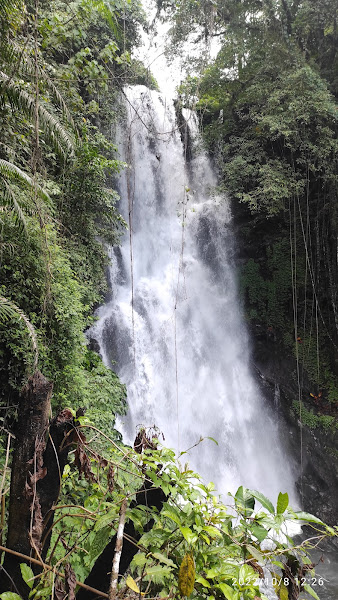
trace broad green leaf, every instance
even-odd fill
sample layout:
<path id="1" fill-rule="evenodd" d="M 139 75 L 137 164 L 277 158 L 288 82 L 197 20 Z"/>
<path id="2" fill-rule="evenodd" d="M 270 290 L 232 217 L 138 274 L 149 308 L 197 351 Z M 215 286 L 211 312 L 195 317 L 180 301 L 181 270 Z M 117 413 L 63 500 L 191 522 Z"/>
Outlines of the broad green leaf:
<path id="1" fill-rule="evenodd" d="M 146 574 L 144 578 L 146 580 L 151 580 L 155 583 L 164 583 L 166 578 L 172 573 L 172 569 L 171 568 L 167 566 L 156 565 L 151 567 L 146 570 Z"/>
<path id="2" fill-rule="evenodd" d="M 245 509 L 244 514 L 247 514 L 248 510 L 251 513 L 254 508 L 255 504 L 255 499 L 252 494 L 248 489 L 243 486 L 240 486 L 237 491 L 235 495 L 235 499 L 236 505 L 239 508 L 243 508 Z"/>
<path id="3" fill-rule="evenodd" d="M 179 516 L 174 511 L 167 508 L 164 510 L 162 510 L 161 515 L 162 516 L 164 516 L 170 519 L 180 526 L 181 524 L 181 520 Z"/>
<path id="4" fill-rule="evenodd" d="M 249 490 L 251 494 L 254 498 L 260 502 L 260 504 L 272 514 L 274 514 L 274 507 L 272 503 L 268 498 L 258 491 L 254 490 Z"/>
<path id="5" fill-rule="evenodd" d="M 198 583 L 202 584 L 205 587 L 210 588 L 211 586 L 209 582 L 201 576 L 197 576 L 195 581 Z"/>
<path id="6" fill-rule="evenodd" d="M 117 517 L 117 512 L 115 508 L 114 510 L 110 511 L 99 518 L 96 522 L 94 527 L 94 531 L 98 531 L 106 527 L 111 524 L 113 520 Z"/>
<path id="7" fill-rule="evenodd" d="M 99 556 L 104 549 L 107 545 L 109 541 L 111 533 L 111 527 L 108 526 L 103 528 L 96 532 L 95 536 L 90 546 L 90 559 L 93 560 L 98 556 Z"/>
<path id="8" fill-rule="evenodd" d="M 217 587 L 219 588 L 227 600 L 235 600 L 235 599 L 237 595 L 235 591 L 235 590 L 225 583 L 219 583 Z"/>
<path id="9" fill-rule="evenodd" d="M 174 562 L 166 556 L 165 555 L 158 552 L 154 552 L 156 553 L 152 553 L 152 556 L 161 562 L 169 566 L 174 567 L 176 566 Z"/>
<path id="10" fill-rule="evenodd" d="M 214 568 L 212 568 L 207 571 L 206 576 L 209 579 L 214 579 L 214 578 L 219 576 L 219 570 Z"/>
<path id="11" fill-rule="evenodd" d="M 254 570 L 253 568 L 246 564 L 242 565 L 239 570 L 239 580 L 243 582 L 247 585 L 252 583 L 257 580 L 257 574 Z"/>
<path id="12" fill-rule="evenodd" d="M 283 514 L 287 508 L 289 503 L 289 498 L 287 493 L 284 493 L 284 494 L 280 492 L 278 496 L 277 505 L 277 514 Z"/>
<path id="13" fill-rule="evenodd" d="M 33 587 L 34 579 L 34 574 L 31 568 L 25 563 L 21 563 L 20 566 L 21 574 L 23 579 L 27 585 L 31 588 Z"/>
<path id="14" fill-rule="evenodd" d="M 262 553 L 256 548 L 253 546 L 249 544 L 247 545 L 247 549 L 254 558 L 259 561 L 264 561 L 264 557 Z"/>
<path id="15" fill-rule="evenodd" d="M 272 560 L 271 563 L 276 566 L 277 566 L 281 569 L 284 569 L 285 565 L 281 562 L 276 560 Z"/>
<path id="16" fill-rule="evenodd" d="M 3 600 L 22 600 L 22 598 L 17 594 L 13 592 L 5 592 L 0 595 L 0 599 Z"/>
<path id="17" fill-rule="evenodd" d="M 296 511 L 298 512 L 292 512 L 292 516 L 296 518 L 297 519 L 315 523 L 319 524 L 324 525 L 323 521 L 311 514 L 306 512 L 300 511 Z"/>
<path id="18" fill-rule="evenodd" d="M 126 585 L 133 591 L 139 594 L 141 593 L 139 588 L 137 584 L 133 578 L 129 575 L 128 575 L 126 579 Z"/>
<path id="19" fill-rule="evenodd" d="M 162 574 L 169 575 L 172 571 L 172 569 L 168 567 L 166 567 L 159 565 L 155 565 L 150 567 L 146 570 L 146 574 L 149 575 L 153 575 L 161 573 Z"/>
<path id="20" fill-rule="evenodd" d="M 184 527 L 180 526 L 179 528 L 182 534 L 188 543 L 189 544 L 193 544 L 197 539 L 197 535 L 191 531 L 192 530 L 188 527 Z"/>
<path id="21" fill-rule="evenodd" d="M 132 565 L 137 566 L 143 566 L 147 561 L 147 559 L 145 553 L 141 552 L 139 552 L 133 557 L 132 564 Z"/>
<path id="22" fill-rule="evenodd" d="M 143 530 L 143 526 L 144 524 L 141 519 L 140 516 L 144 514 L 137 510 L 139 509 L 128 509 L 126 513 L 126 520 L 130 519 L 138 530 Z"/>
<path id="23" fill-rule="evenodd" d="M 262 542 L 267 536 L 268 535 L 268 531 L 263 527 L 259 525 L 255 524 L 252 524 L 250 529 L 251 529 L 252 534 L 257 538 L 258 542 Z"/>
<path id="24" fill-rule="evenodd" d="M 215 527 L 210 525 L 206 525 L 203 529 L 212 537 L 222 537 L 222 533 L 216 528 Z"/>
<path id="25" fill-rule="evenodd" d="M 219 573 L 222 577 L 229 578 L 233 578 L 238 579 L 239 577 L 239 569 L 238 565 L 226 563 L 223 563 L 221 566 L 220 573 Z"/>
<path id="26" fill-rule="evenodd" d="M 304 584 L 304 586 L 303 586 L 306 592 L 308 593 L 317 600 L 321 600 L 320 599 L 317 594 L 309 584 Z"/>

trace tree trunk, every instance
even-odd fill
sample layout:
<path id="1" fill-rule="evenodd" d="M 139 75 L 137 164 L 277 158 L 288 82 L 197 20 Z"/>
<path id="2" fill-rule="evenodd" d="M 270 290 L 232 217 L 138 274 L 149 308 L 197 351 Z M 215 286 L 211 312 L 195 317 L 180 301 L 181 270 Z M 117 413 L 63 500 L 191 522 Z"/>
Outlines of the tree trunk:
<path id="1" fill-rule="evenodd" d="M 7 547 L 18 552 L 28 555 L 32 552 L 32 546 L 39 547 L 42 530 L 42 519 L 41 508 L 37 491 L 37 481 L 46 475 L 46 471 L 43 465 L 43 454 L 51 407 L 50 401 L 53 385 L 42 375 L 40 371 L 36 371 L 30 378 L 21 393 L 21 397 L 12 465 L 11 478 L 7 543 Z M 14 556 L 6 554 L 0 579 L 0 592 L 6 591 L 14 588 L 13 583 L 14 582 L 18 592 L 24 596 L 28 595 L 29 588 L 22 580 L 20 570 L 20 561 Z"/>
<path id="2" fill-rule="evenodd" d="M 53 507 L 59 497 L 62 475 L 72 443 L 70 439 L 64 443 L 65 437 L 74 426 L 74 420 L 70 411 L 66 409 L 60 412 L 49 427 L 50 403 L 53 385 L 37 370 L 22 391 L 19 417 L 16 429 L 16 438 L 12 466 L 7 543 L 7 547 L 22 554 L 45 559 L 49 547 L 54 517 Z M 0 568 L 0 592 L 12 590 L 27 598 L 30 590 L 21 577 L 20 565 L 24 560 L 6 553 L 2 571 Z M 35 572 L 42 570 L 35 565 L 31 565 Z"/>

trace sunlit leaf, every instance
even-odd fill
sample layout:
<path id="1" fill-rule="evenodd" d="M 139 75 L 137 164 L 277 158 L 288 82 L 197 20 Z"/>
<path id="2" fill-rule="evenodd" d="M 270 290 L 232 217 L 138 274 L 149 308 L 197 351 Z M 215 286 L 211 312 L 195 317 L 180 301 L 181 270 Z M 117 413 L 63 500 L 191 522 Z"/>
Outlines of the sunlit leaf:
<path id="1" fill-rule="evenodd" d="M 197 576 L 196 578 L 196 582 L 201 584 L 205 587 L 210 588 L 211 586 L 209 582 L 201 576 Z"/>
<path id="2" fill-rule="evenodd" d="M 197 539 L 197 535 L 191 531 L 192 530 L 188 527 L 183 527 L 181 526 L 179 527 L 182 534 L 188 543 L 189 544 L 193 544 Z"/>
<path id="3" fill-rule="evenodd" d="M 23 579 L 27 585 L 31 588 L 33 587 L 34 579 L 34 574 L 31 568 L 25 563 L 21 563 L 20 566 L 21 574 Z"/>
<path id="4" fill-rule="evenodd" d="M 139 588 L 137 584 L 133 578 L 129 575 L 128 575 L 126 579 L 126 585 L 133 591 L 139 594 L 141 593 Z"/>
<path id="5" fill-rule="evenodd" d="M 247 545 L 247 549 L 254 558 L 259 561 L 263 561 L 264 560 L 264 556 L 263 555 L 258 549 L 253 546 L 249 544 Z"/>
<path id="6" fill-rule="evenodd" d="M 297 519 L 315 523 L 319 524 L 324 525 L 323 521 L 320 520 L 320 519 L 313 515 L 309 513 L 301 511 L 296 511 L 298 512 L 293 512 L 291 513 L 293 517 Z"/>
<path id="7" fill-rule="evenodd" d="M 311 596 L 317 600 L 320 600 L 319 596 L 317 594 L 310 585 L 305 583 L 303 587 L 304 587 L 305 591 L 311 595 Z"/>
<path id="8" fill-rule="evenodd" d="M 277 505 L 277 514 L 283 514 L 287 508 L 289 503 L 289 497 L 287 493 L 284 493 L 284 494 L 280 492 L 278 496 Z"/>
<path id="9" fill-rule="evenodd" d="M 249 491 L 253 497 L 257 499 L 263 507 L 267 509 L 271 514 L 274 514 L 274 507 L 272 503 L 268 498 L 258 491 L 256 490 L 249 490 Z"/>
<path id="10" fill-rule="evenodd" d="M 234 589 L 229 586 L 228 584 L 224 583 L 220 583 L 217 587 L 219 588 L 227 600 L 236 600 L 236 597 L 237 595 Z"/>
<path id="11" fill-rule="evenodd" d="M 161 562 L 169 566 L 174 567 L 175 567 L 175 563 L 165 555 L 158 552 L 154 552 L 153 554 L 152 552 L 152 556 Z"/>

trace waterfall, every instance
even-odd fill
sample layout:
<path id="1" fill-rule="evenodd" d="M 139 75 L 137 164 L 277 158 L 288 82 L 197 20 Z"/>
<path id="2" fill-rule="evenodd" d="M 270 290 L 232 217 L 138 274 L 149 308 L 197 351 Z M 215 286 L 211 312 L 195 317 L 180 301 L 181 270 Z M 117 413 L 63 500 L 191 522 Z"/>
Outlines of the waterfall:
<path id="1" fill-rule="evenodd" d="M 292 470 L 284 452 L 275 416 L 271 412 L 250 370 L 249 341 L 240 308 L 233 261 L 234 241 L 231 226 L 231 212 L 227 198 L 218 194 L 216 177 L 199 137 L 196 115 L 184 110 L 185 127 L 191 142 L 189 152 L 183 146 L 173 104 L 158 93 L 139 85 L 125 89 L 127 116 L 119 129 L 118 140 L 121 158 L 130 165 L 122 174 L 118 183 L 121 199 L 120 211 L 131 229 L 124 236 L 121 247 L 111 251 L 110 275 L 112 296 L 109 302 L 98 310 L 98 320 L 89 335 L 97 340 L 104 362 L 115 369 L 128 390 L 128 415 L 118 422 L 126 443 L 132 443 L 137 425 L 156 426 L 164 433 L 165 444 L 180 452 L 193 446 L 202 438 L 213 437 L 219 445 L 207 438 L 182 457 L 208 481 L 213 481 L 219 492 L 235 491 L 240 484 L 260 490 L 275 501 L 279 490 L 294 494 Z"/>

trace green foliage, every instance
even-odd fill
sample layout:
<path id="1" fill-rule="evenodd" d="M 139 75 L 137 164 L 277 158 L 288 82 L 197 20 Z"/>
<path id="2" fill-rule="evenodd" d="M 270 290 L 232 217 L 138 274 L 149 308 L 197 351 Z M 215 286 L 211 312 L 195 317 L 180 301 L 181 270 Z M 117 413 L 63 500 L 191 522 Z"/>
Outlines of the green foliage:
<path id="1" fill-rule="evenodd" d="M 291 271 L 290 248 L 289 240 L 282 238 L 266 249 L 265 262 L 263 266 L 261 260 L 259 264 L 253 258 L 249 259 L 243 267 L 240 281 L 242 294 L 246 295 L 246 304 L 248 308 L 248 315 L 251 320 L 262 323 L 265 327 L 272 326 L 279 329 L 287 329 L 292 335 L 293 327 L 293 320 L 287 326 L 284 314 L 285 306 L 289 301 L 292 291 Z"/>
<path id="2" fill-rule="evenodd" d="M 298 566 L 294 581 L 300 580 L 309 563 L 307 551 L 312 545 L 306 541 L 296 546 L 287 533 L 287 524 L 304 522 L 313 529 L 312 543 L 324 535 L 337 536 L 336 528 L 329 528 L 317 518 L 307 513 L 291 510 L 287 493 L 280 493 L 275 505 L 260 492 L 240 487 L 230 501 L 223 502 L 215 493 L 213 484 L 203 484 L 198 474 L 178 462 L 173 451 L 165 448 L 146 450 L 140 455 L 129 448 L 116 445 L 107 439 L 106 443 L 99 443 L 100 434 L 96 429 L 97 437 L 95 447 L 85 444 L 84 449 L 89 457 L 93 477 L 79 479 L 73 461 L 64 471 L 62 494 L 53 531 L 50 559 L 51 566 L 64 560 L 66 554 L 78 578 L 83 581 L 96 559 L 117 529 L 121 502 L 127 496 L 129 504 L 144 477 L 165 492 L 167 498 L 160 513 L 155 507 L 139 505 L 127 509 L 126 517 L 142 535 L 137 543 L 139 550 L 131 562 L 131 575 L 119 584 L 120 595 L 128 594 L 128 587 L 148 597 L 161 597 L 170 594 L 190 595 L 194 598 L 226 597 L 232 600 L 266 598 L 258 588 L 263 566 L 279 581 L 276 591 L 279 598 L 283 598 L 281 586 L 283 579 L 282 570 L 291 561 Z M 47 588 L 50 575 L 47 573 L 38 584 L 37 590 Z M 81 431 L 90 430 L 90 425 L 79 425 Z M 150 520 L 154 523 L 151 529 L 145 527 Z M 57 543 L 61 538 L 65 544 Z"/>
<path id="3" fill-rule="evenodd" d="M 28 588 L 32 588 L 34 583 L 34 574 L 32 570 L 27 564 L 23 563 L 20 566 L 22 577 L 25 582 L 30 587 Z"/>
<path id="4" fill-rule="evenodd" d="M 313 410 L 309 410 L 303 405 L 301 409 L 298 401 L 293 401 L 292 407 L 297 417 L 301 416 L 303 424 L 311 429 L 320 428 L 326 430 L 337 430 L 338 426 L 336 418 L 333 416 L 321 414 L 315 414 Z"/>
<path id="5" fill-rule="evenodd" d="M 84 331 L 93 321 L 92 313 L 107 290 L 105 271 L 108 264 L 107 244 L 115 245 L 125 224 L 115 207 L 118 196 L 114 189 L 114 177 L 124 165 L 119 161 L 113 139 L 115 122 L 121 111 L 118 99 L 120 81 L 132 80 L 135 69 L 141 77 L 143 66 L 130 60 L 130 52 L 137 39 L 137 23 L 144 17 L 137 1 L 122 3 L 80 0 L 70 3 L 60 0 L 53 4 L 53 11 L 45 4 L 35 7 L 30 1 L 6 0 L 0 8 L 0 124 L 2 131 L 0 150 L 0 244 L 1 314 L 7 321 L 1 320 L 0 365 L 0 404 L 15 407 L 4 413 L 10 421 L 15 413 L 19 390 L 35 365 L 32 359 L 32 341 L 35 354 L 39 353 L 39 367 L 54 383 L 53 406 L 72 404 L 86 407 L 91 418 L 107 432 L 114 426 L 115 414 L 125 411 L 125 390 L 113 373 L 104 367 L 100 358 L 88 352 Z"/>

